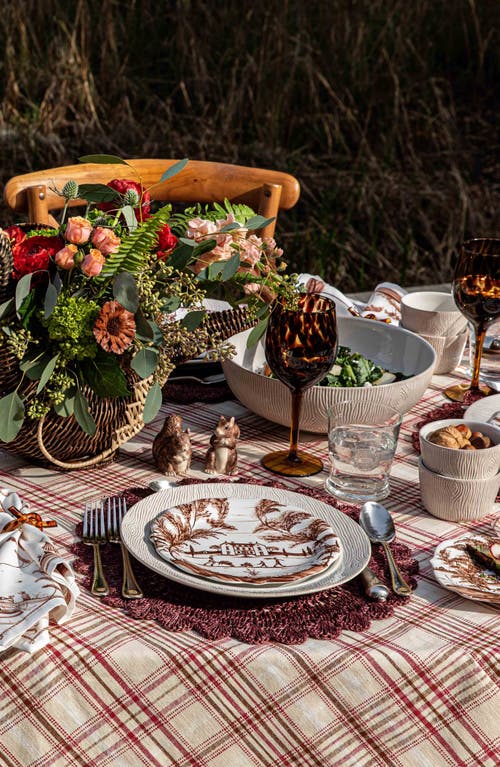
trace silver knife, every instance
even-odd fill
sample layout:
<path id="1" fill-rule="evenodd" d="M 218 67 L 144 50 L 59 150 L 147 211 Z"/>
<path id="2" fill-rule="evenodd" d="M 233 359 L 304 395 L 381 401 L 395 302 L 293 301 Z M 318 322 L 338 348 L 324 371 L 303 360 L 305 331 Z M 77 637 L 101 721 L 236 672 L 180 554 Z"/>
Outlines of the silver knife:
<path id="1" fill-rule="evenodd" d="M 359 577 L 363 583 L 365 594 L 370 598 L 382 602 L 386 601 L 389 595 L 389 589 L 368 566 L 360 573 Z"/>

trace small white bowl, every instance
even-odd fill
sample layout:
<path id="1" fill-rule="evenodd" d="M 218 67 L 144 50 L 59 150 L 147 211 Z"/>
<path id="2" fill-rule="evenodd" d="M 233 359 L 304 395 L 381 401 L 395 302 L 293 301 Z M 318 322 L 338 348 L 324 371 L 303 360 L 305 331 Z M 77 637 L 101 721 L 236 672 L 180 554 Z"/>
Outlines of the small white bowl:
<path id="1" fill-rule="evenodd" d="M 420 333 L 418 335 L 429 343 L 433 348 L 436 353 L 437 360 L 434 370 L 434 375 L 450 373 L 460 364 L 464 351 L 468 336 L 468 329 L 456 336 L 430 336 Z"/>
<path id="2" fill-rule="evenodd" d="M 401 300 L 401 323 L 403 327 L 416 333 L 431 336 L 456 336 L 465 331 L 467 324 L 467 320 L 460 312 L 454 301 L 453 296 L 449 293 L 429 291 L 420 291 L 404 295 Z"/>
<path id="3" fill-rule="evenodd" d="M 425 466 L 430 470 L 444 476 L 474 480 L 494 477 L 500 470 L 500 427 L 490 424 L 464 419 L 445 419 L 428 423 L 420 429 L 419 436 L 421 455 Z M 465 423 L 473 432 L 478 431 L 489 437 L 493 443 L 491 447 L 473 451 L 450 448 L 435 444 L 428 439 L 436 430 L 449 426 L 456 426 Z"/>
<path id="4" fill-rule="evenodd" d="M 487 515 L 494 509 L 495 501 L 500 485 L 500 472 L 493 477 L 482 479 L 462 479 L 446 476 L 430 471 L 420 457 L 419 462 L 419 476 L 421 499 L 426 510 L 432 515 L 441 519 L 454 522 L 479 519 Z"/>

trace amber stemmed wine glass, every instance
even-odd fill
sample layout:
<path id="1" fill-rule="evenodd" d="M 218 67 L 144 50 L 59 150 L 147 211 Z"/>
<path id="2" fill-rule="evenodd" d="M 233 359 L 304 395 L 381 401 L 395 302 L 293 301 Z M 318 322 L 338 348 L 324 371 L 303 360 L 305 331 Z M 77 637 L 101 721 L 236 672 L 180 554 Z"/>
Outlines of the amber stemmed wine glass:
<path id="1" fill-rule="evenodd" d="M 491 388 L 479 382 L 482 350 L 487 329 L 490 324 L 500 317 L 500 239 L 488 238 L 477 238 L 465 242 L 462 246 L 455 270 L 453 281 L 453 295 L 459 309 L 473 327 L 475 332 L 475 344 L 472 369 L 472 380 L 468 383 L 460 384 L 449 388 L 446 393 L 452 400 L 463 401 L 465 395 L 470 391 L 469 397 L 480 394 L 491 394 Z"/>
<path id="2" fill-rule="evenodd" d="M 265 345 L 266 360 L 273 374 L 291 390 L 292 398 L 292 408 L 289 450 L 273 452 L 263 456 L 262 463 L 270 471 L 287 476 L 308 476 L 319 472 L 324 467 L 321 460 L 298 449 L 300 411 L 303 392 L 318 382 L 331 368 L 335 360 L 337 349 L 337 330 L 335 306 L 334 302 L 318 294 L 300 294 L 296 305 L 291 308 L 283 297 L 276 299 L 272 307 L 267 330 Z"/>

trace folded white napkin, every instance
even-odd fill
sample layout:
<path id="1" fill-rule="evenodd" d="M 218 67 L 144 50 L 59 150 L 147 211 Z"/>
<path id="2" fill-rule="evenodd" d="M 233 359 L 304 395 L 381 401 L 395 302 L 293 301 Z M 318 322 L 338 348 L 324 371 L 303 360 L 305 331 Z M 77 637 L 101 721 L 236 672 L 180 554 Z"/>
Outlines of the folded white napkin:
<path id="1" fill-rule="evenodd" d="M 30 511 L 28 504 L 23 504 L 16 493 L 0 488 L 0 651 L 13 647 L 32 653 L 49 643 L 49 622 L 63 623 L 71 616 L 79 591 L 71 568 L 57 552 L 45 531 L 25 521 L 18 515 L 28 515 Z M 8 531 L 4 530 L 9 524 L 18 526 Z M 10 507 L 15 509 L 17 513 L 7 511 Z"/>
<path id="2" fill-rule="evenodd" d="M 326 283 L 319 276 L 305 273 L 299 275 L 298 280 L 299 284 L 304 285 L 309 292 L 318 292 L 335 301 L 338 315 L 355 315 L 388 322 L 398 325 L 401 317 L 400 306 L 401 297 L 408 292 L 399 286 L 392 283 L 385 282 L 378 284 L 366 304 L 349 298 L 336 288 Z"/>

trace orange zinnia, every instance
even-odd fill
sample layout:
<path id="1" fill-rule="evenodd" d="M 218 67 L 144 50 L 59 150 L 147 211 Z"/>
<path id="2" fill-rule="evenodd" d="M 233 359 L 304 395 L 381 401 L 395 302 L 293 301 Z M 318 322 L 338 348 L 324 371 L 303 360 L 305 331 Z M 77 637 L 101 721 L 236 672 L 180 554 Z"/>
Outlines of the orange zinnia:
<path id="1" fill-rule="evenodd" d="M 102 307 L 94 325 L 93 332 L 97 341 L 105 351 L 121 354 L 130 346 L 135 336 L 136 326 L 134 315 L 123 307 L 118 301 L 107 301 Z"/>

